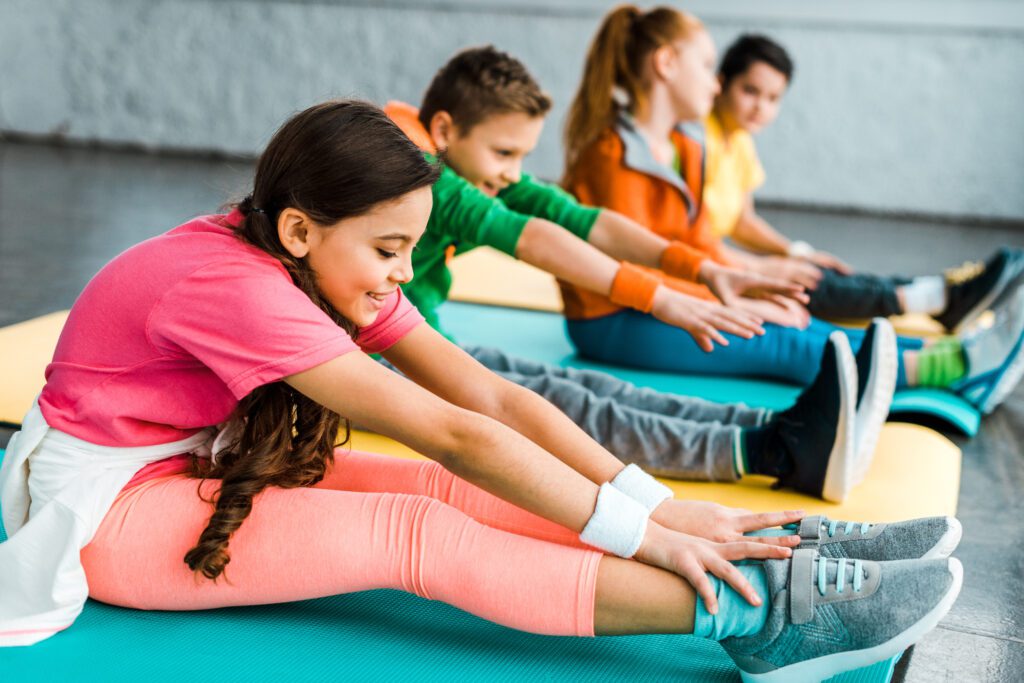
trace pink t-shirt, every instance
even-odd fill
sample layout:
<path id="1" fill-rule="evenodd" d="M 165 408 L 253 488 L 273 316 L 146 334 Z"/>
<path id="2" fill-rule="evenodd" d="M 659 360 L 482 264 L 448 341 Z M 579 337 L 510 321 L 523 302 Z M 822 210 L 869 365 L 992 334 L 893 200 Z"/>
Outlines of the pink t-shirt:
<path id="1" fill-rule="evenodd" d="M 424 320 L 398 290 L 371 325 L 361 329 L 355 342 L 294 285 L 285 268 L 273 257 L 236 239 L 229 227 L 241 218 L 237 211 L 227 215 L 203 216 L 129 249 L 105 266 L 89 283 L 73 306 L 46 374 L 46 384 L 38 402 L 48 425 L 94 444 L 119 447 L 142 446 L 178 441 L 228 418 L 241 399 L 257 387 L 314 367 L 358 348 L 369 354 L 387 349 Z"/>

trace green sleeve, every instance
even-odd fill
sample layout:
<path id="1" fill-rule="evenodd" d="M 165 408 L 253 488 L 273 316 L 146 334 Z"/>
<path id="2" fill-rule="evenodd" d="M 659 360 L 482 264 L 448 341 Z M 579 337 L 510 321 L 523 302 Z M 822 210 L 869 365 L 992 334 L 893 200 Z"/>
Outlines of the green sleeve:
<path id="1" fill-rule="evenodd" d="M 522 232 L 531 216 L 511 210 L 501 199 L 489 197 L 446 166 L 433 189 L 434 203 L 427 230 L 442 234 L 455 242 L 490 246 L 512 256 Z"/>
<path id="2" fill-rule="evenodd" d="M 504 189 L 498 196 L 510 209 L 531 216 L 542 218 L 560 225 L 585 241 L 587 241 L 591 230 L 600 213 L 600 208 L 583 206 L 567 192 L 555 185 L 543 182 L 524 174 L 519 182 Z"/>

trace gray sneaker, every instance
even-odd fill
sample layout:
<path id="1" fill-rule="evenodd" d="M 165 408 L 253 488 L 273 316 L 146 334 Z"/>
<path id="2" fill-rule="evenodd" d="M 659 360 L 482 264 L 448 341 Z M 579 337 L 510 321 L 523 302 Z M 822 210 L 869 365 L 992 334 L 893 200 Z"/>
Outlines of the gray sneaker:
<path id="1" fill-rule="evenodd" d="M 800 523 L 785 526 L 801 536 L 800 548 L 818 549 L 823 556 L 831 558 L 853 558 L 876 561 L 887 561 L 917 559 L 935 559 L 948 557 L 957 546 L 962 536 L 962 526 L 956 518 L 948 516 L 922 518 L 892 523 L 875 524 L 830 520 L 822 515 L 803 518 Z"/>
<path id="2" fill-rule="evenodd" d="M 939 623 L 953 605 L 962 584 L 962 565 L 955 558 L 885 562 L 823 558 L 813 549 L 797 549 L 790 560 L 767 560 L 764 565 L 767 577 L 769 614 L 762 630 L 753 636 L 724 638 L 720 643 L 740 669 L 741 678 L 748 683 L 794 683 L 822 681 L 840 673 L 861 668 L 892 657 L 914 644 Z"/>

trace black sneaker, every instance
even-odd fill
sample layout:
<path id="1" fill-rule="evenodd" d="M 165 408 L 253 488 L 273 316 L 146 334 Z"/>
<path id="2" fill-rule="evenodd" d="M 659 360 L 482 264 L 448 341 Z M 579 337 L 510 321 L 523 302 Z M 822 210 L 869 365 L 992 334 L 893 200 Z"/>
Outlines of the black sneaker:
<path id="1" fill-rule="evenodd" d="M 886 318 L 875 318 L 868 327 L 856 357 L 856 365 L 858 381 L 855 437 L 855 462 L 853 483 L 857 484 L 864 479 L 873 460 L 880 433 L 888 415 L 894 394 L 898 369 L 898 353 L 895 330 Z"/>
<path id="2" fill-rule="evenodd" d="M 812 385 L 802 393 L 792 407 L 776 416 L 766 440 L 759 473 L 777 477 L 776 488 L 785 486 L 834 502 L 842 502 L 855 482 L 855 425 L 857 374 L 855 361 L 846 334 L 837 330 L 829 336 L 818 375 Z"/>
<path id="3" fill-rule="evenodd" d="M 957 332 L 971 324 L 1003 294 L 1019 286 L 1024 279 L 1024 250 L 1001 247 L 983 264 L 976 262 L 968 262 L 959 267 L 946 271 L 947 293 L 947 305 L 945 310 L 934 318 L 950 331 Z"/>

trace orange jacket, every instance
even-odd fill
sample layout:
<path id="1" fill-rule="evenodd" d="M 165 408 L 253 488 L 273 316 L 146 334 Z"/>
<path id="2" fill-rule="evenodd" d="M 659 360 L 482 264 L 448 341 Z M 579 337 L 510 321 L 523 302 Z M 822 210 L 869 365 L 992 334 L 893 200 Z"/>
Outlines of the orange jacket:
<path id="1" fill-rule="evenodd" d="M 677 240 L 700 250 L 718 262 L 728 263 L 721 251 L 721 241 L 712 234 L 709 217 L 700 199 L 703 187 L 703 148 L 701 143 L 677 130 L 671 135 L 678 155 L 682 178 L 672 170 L 654 161 L 648 146 L 634 129 L 628 119 L 624 119 L 608 129 L 583 151 L 565 176 L 564 187 L 583 204 L 607 208 L 623 214 L 668 240 Z M 566 318 L 586 319 L 604 316 L 623 309 L 607 298 L 560 281 Z M 668 287 L 700 298 L 718 300 L 702 285 L 671 277 L 658 270 L 652 270 Z"/>

